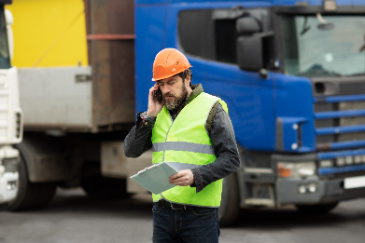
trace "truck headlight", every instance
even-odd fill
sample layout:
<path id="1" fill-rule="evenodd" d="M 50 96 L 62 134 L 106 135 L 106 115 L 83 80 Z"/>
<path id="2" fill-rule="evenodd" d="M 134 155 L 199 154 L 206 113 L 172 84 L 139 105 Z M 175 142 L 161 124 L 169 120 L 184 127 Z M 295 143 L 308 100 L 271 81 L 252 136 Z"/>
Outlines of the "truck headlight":
<path id="1" fill-rule="evenodd" d="M 316 167 L 315 162 L 301 162 L 297 163 L 289 162 L 278 162 L 277 166 L 278 168 L 278 173 L 279 177 L 287 178 L 292 177 L 305 177 L 315 175 L 315 173 Z"/>

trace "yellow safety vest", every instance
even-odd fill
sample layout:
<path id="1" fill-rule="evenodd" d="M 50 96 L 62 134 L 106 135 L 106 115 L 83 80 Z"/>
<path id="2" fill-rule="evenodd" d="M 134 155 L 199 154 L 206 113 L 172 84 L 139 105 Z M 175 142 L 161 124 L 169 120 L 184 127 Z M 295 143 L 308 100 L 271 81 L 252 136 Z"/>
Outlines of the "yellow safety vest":
<path id="1" fill-rule="evenodd" d="M 206 122 L 209 114 L 213 106 L 219 101 L 228 114 L 228 108 L 225 102 L 219 98 L 203 92 L 194 99 L 183 108 L 174 121 L 172 119 L 165 105 L 158 115 L 152 133 L 153 154 L 152 163 L 170 162 L 181 163 L 200 166 L 214 162 L 216 158 L 210 139 L 206 130 Z M 152 194 L 154 202 L 163 199 L 180 204 L 210 207 L 220 207 L 222 188 L 222 178 L 206 186 L 201 192 L 197 193 L 195 187 L 185 186 L 177 186 L 166 191 L 158 195 Z"/>

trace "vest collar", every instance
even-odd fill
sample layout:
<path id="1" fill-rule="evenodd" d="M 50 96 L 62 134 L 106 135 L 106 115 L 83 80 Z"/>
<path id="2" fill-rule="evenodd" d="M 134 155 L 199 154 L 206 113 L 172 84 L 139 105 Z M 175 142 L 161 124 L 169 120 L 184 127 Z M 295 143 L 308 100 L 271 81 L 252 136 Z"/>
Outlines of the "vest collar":
<path id="1" fill-rule="evenodd" d="M 204 91 L 203 88 L 202 84 L 195 84 L 193 85 L 192 86 L 192 91 L 189 97 L 185 103 L 186 106 L 189 103 L 194 99 L 200 94 Z"/>

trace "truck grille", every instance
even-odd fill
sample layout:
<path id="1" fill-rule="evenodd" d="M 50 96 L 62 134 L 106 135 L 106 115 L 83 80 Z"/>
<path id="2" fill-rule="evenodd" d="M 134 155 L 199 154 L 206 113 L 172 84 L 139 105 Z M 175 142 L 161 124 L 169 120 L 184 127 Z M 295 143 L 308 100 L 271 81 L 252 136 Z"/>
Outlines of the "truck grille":
<path id="1" fill-rule="evenodd" d="M 319 152 L 318 157 L 320 161 L 320 167 L 328 169 L 319 170 L 326 174 L 360 173 L 360 171 L 365 171 L 365 78 L 354 77 L 346 80 L 331 80 L 329 79 L 313 80 L 315 123 L 316 145 Z"/>

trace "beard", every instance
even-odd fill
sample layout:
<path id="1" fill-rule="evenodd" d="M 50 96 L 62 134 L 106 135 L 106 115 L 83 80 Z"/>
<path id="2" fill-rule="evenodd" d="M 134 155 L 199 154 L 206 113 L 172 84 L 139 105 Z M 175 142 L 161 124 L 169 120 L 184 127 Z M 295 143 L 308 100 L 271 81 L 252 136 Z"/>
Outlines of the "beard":
<path id="1" fill-rule="evenodd" d="M 177 96 L 175 96 L 168 92 L 163 97 L 164 102 L 166 107 L 169 111 L 173 111 L 179 109 L 182 105 L 186 98 L 187 94 L 187 90 L 185 86 L 186 85 L 182 85 L 182 89 L 181 93 Z M 170 98 L 166 100 L 166 96 L 169 96 Z M 171 98 L 172 96 L 174 98 Z"/>

